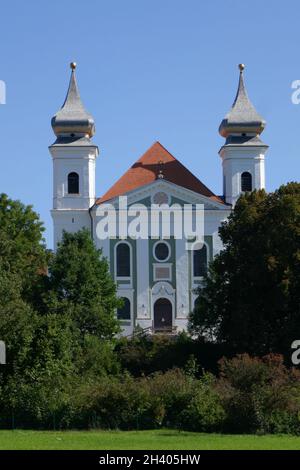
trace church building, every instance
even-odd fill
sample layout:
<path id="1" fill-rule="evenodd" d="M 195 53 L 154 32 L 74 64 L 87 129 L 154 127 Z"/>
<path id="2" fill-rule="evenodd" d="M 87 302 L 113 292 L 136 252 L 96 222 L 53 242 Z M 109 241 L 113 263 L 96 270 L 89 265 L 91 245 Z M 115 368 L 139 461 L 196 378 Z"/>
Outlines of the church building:
<path id="1" fill-rule="evenodd" d="M 54 226 L 54 249 L 60 241 L 63 231 L 75 232 L 84 227 L 88 229 L 97 247 L 101 249 L 109 264 L 111 273 L 118 287 L 118 295 L 124 299 L 123 306 L 115 313 L 121 321 L 124 335 L 131 335 L 137 325 L 151 334 L 161 332 L 172 333 L 187 329 L 188 316 L 193 308 L 196 297 L 195 290 L 201 284 L 209 263 L 223 247 L 218 234 L 219 225 L 228 217 L 238 198 L 243 192 L 265 188 L 265 156 L 268 146 L 262 142 L 260 136 L 266 124 L 248 98 L 244 82 L 244 64 L 239 64 L 239 81 L 237 94 L 231 109 L 220 124 L 219 132 L 225 140 L 219 152 L 223 171 L 223 191 L 221 196 L 215 194 L 199 179 L 199 175 L 194 175 L 160 143 L 156 141 L 100 198 L 96 191 L 95 172 L 98 147 L 92 140 L 95 130 L 94 118 L 84 108 L 79 94 L 75 73 L 76 64 L 72 62 L 70 83 L 64 104 L 52 119 L 51 124 L 57 140 L 49 147 L 53 162 L 53 208 L 51 212 Z M 178 239 L 171 233 L 169 238 L 148 236 L 143 238 L 114 236 L 101 239 L 96 233 L 101 210 L 109 205 L 120 212 L 120 196 L 127 197 L 128 207 L 139 204 L 147 208 L 154 204 L 184 207 L 188 204 L 193 206 L 200 205 L 204 208 L 204 233 L 201 249 L 189 250 L 185 238 Z"/>

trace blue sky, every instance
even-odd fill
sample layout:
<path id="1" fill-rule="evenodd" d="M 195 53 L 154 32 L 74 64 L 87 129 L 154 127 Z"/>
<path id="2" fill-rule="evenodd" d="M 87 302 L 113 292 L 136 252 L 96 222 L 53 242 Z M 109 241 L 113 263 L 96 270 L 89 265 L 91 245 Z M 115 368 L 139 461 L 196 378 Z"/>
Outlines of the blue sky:
<path id="1" fill-rule="evenodd" d="M 69 61 L 77 61 L 77 77 L 83 102 L 95 118 L 97 131 L 93 141 L 100 147 L 96 176 L 97 196 L 103 194 L 110 186 L 154 141 L 158 140 L 218 195 L 222 190 L 221 163 L 218 152 L 223 140 L 218 133 L 219 123 L 232 104 L 237 86 L 239 61 L 246 64 L 245 76 L 248 92 L 253 103 L 268 122 L 262 139 L 270 145 L 266 165 L 267 189 L 272 190 L 286 182 L 299 179 L 300 167 L 300 107 L 291 103 L 291 82 L 300 78 L 299 38 L 300 2 L 288 0 L 284 2 L 220 0 L 201 1 L 195 0 L 54 0 L 50 2 L 11 0 L 1 4 L 0 57 L 0 79 L 7 83 L 7 104 L 0 106 L 0 190 L 33 206 L 45 223 L 47 243 L 52 247 L 52 224 L 49 211 L 52 203 L 52 163 L 47 147 L 55 140 L 49 121 L 63 103 L 69 79 Z"/>

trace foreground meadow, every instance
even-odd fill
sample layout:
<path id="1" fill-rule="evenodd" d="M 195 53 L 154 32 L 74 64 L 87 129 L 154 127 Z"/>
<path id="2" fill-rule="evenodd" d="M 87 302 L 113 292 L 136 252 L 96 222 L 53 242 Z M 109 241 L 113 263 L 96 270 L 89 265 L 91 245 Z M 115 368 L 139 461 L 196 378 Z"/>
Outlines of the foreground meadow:
<path id="1" fill-rule="evenodd" d="M 267 435 L 263 436 L 249 435 L 228 435 L 193 433 L 168 430 L 134 431 L 68 431 L 64 432 L 16 430 L 12 431 L 0 431 L 0 450 L 7 450 L 105 450 L 228 450 L 300 450 L 300 437 L 283 435 Z"/>

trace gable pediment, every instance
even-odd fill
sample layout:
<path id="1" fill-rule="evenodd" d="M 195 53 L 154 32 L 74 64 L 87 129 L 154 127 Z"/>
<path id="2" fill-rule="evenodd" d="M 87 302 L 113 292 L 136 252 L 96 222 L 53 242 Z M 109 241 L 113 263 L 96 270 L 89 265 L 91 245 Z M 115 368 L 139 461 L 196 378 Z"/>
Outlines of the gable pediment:
<path id="1" fill-rule="evenodd" d="M 177 204 L 181 205 L 188 204 L 203 204 L 205 210 L 222 210 L 229 211 L 231 207 L 225 204 L 175 184 L 163 179 L 158 179 L 153 182 L 123 194 L 122 197 L 126 196 L 128 206 L 135 204 L 142 204 L 149 207 L 151 204 L 155 204 L 155 195 L 159 193 L 167 194 L 168 200 L 167 205 Z M 115 197 L 110 200 L 103 202 L 103 205 L 110 204 L 116 207 L 118 207 L 119 197 Z"/>

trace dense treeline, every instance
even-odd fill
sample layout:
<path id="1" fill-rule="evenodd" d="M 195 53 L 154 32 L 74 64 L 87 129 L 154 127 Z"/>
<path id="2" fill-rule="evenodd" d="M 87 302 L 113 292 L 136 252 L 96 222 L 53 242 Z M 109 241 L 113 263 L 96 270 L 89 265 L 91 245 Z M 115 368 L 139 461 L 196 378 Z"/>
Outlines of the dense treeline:
<path id="1" fill-rule="evenodd" d="M 300 373 L 283 365 L 281 356 L 272 355 L 261 358 L 251 358 L 247 355 L 242 355 L 233 359 L 220 361 L 220 373 L 219 378 L 207 372 L 199 378 L 195 377 L 193 364 L 184 370 L 175 368 L 165 372 L 156 372 L 150 375 L 135 378 L 128 374 L 111 374 L 88 380 L 80 380 L 73 375 L 64 377 L 64 383 L 45 382 L 41 384 L 21 382 L 21 386 L 16 395 L 16 401 L 9 406 L 2 402 L 1 413 L 1 427 L 7 428 L 13 426 L 24 428 L 68 429 L 72 428 L 85 429 L 99 428 L 128 430 L 167 427 L 201 432 L 260 433 L 289 433 L 300 434 Z"/>
<path id="2" fill-rule="evenodd" d="M 224 248 L 213 260 L 204 287 L 200 290 L 196 307 L 191 316 L 190 328 L 193 334 L 201 337 L 210 338 L 219 343 L 228 345 L 234 354 L 246 352 L 257 355 L 263 355 L 270 352 L 288 354 L 293 341 L 300 338 L 300 183 L 290 183 L 281 187 L 273 193 L 267 193 L 263 190 L 247 193 L 239 199 L 229 218 L 221 226 L 219 232 Z"/>
<path id="3" fill-rule="evenodd" d="M 78 384 L 88 382 L 109 374 L 117 374 L 119 367 L 114 351 L 114 337 L 119 331 L 119 325 L 115 317 L 115 311 L 118 301 L 116 294 L 116 287 L 109 273 L 107 262 L 95 248 L 88 232 L 82 231 L 72 235 L 66 233 L 56 254 L 47 251 L 42 238 L 43 227 L 37 215 L 30 206 L 25 206 L 19 202 L 11 200 L 4 193 L 0 197 L 0 339 L 6 342 L 7 364 L 0 367 L 0 426 L 49 426 L 48 416 L 55 418 L 56 411 L 62 409 L 64 404 L 68 402 Z"/>
<path id="4" fill-rule="evenodd" d="M 300 184 L 290 184 L 269 196 L 262 192 L 247 195 L 240 200 L 231 218 L 219 229 L 225 248 L 213 262 L 203 290 L 199 291 L 199 300 L 191 318 L 192 337 L 184 333 L 175 338 L 159 337 L 147 338 L 138 332 L 133 339 L 117 339 L 120 326 L 114 315 L 119 302 L 106 260 L 95 247 L 87 231 L 64 235 L 56 254 L 49 252 L 44 245 L 42 224 L 33 209 L 0 194 L 0 339 L 6 342 L 8 364 L 0 366 L 0 427 L 55 428 L 102 428 L 139 429 L 163 426 L 202 431 L 251 432 L 300 432 L 300 374 L 289 366 L 289 340 L 300 339 L 299 324 L 299 242 Z M 246 354 L 235 358 L 236 353 L 251 353 L 252 358 Z M 248 254 L 255 246 L 257 236 L 257 252 Z M 285 363 L 281 356 L 269 352 L 285 354 Z M 271 230 L 277 224 L 281 230 Z"/>

